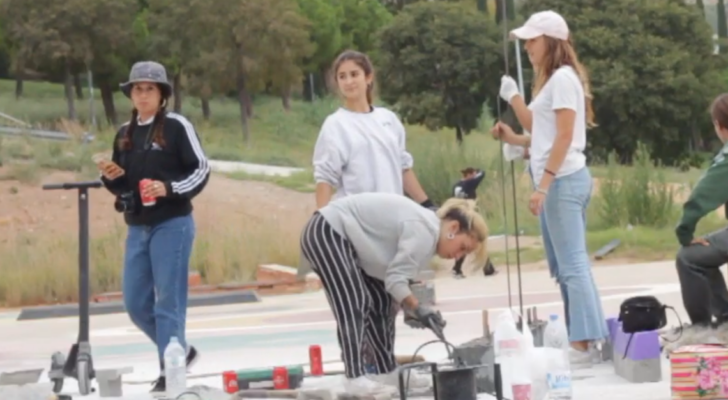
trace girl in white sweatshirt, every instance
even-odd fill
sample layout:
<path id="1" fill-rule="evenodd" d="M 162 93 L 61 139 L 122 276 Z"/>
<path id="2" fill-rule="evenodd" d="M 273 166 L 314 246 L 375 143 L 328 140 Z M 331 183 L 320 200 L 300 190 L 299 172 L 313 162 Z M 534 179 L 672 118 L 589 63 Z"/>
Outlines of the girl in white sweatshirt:
<path id="1" fill-rule="evenodd" d="M 323 124 L 314 149 L 313 162 L 317 208 L 321 208 L 334 198 L 339 198 L 356 193 L 375 192 L 406 194 L 422 206 L 437 209 L 425 193 L 412 170 L 413 158 L 406 149 L 406 131 L 396 114 L 386 108 L 373 106 L 374 70 L 371 62 L 365 54 L 349 50 L 342 53 L 335 61 L 332 69 L 337 87 L 343 99 L 344 105 L 327 117 Z"/>

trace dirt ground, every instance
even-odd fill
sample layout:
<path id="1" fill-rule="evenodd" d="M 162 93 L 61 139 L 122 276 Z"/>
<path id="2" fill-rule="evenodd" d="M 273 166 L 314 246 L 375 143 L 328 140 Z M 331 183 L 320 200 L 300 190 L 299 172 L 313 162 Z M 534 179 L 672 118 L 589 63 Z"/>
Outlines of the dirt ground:
<path id="1" fill-rule="evenodd" d="M 299 231 L 315 208 L 314 194 L 297 192 L 264 182 L 234 180 L 214 173 L 207 187 L 194 201 L 196 221 L 218 220 L 220 215 L 246 214 L 262 221 L 285 221 L 285 226 Z M 41 184 L 75 181 L 73 173 L 53 172 L 35 185 L 27 185 L 14 180 L 0 180 L 0 243 L 4 243 L 20 235 L 41 235 L 76 234 L 78 225 L 77 196 L 75 191 L 45 191 L 41 189 Z M 92 235 L 104 233 L 123 224 L 123 217 L 113 209 L 113 196 L 104 189 L 96 189 L 90 193 L 90 227 Z M 520 248 L 541 247 L 540 237 L 520 237 Z M 489 252 L 503 251 L 505 246 L 504 238 L 494 238 L 489 243 Z M 522 265 L 524 270 L 547 268 L 544 261 Z M 452 261 L 442 263 L 441 273 L 448 273 Z M 611 264 L 631 261 L 610 259 L 606 263 Z M 514 237 L 509 237 L 509 248 L 515 247 Z M 0 167 L 0 178 L 5 171 Z"/>
<path id="2" fill-rule="evenodd" d="M 78 197 L 76 191 L 45 191 L 40 188 L 43 183 L 56 183 L 76 180 L 71 173 L 55 172 L 43 178 L 37 185 L 25 185 L 13 180 L 0 180 L 0 242 L 5 242 L 19 234 L 55 234 L 68 231 L 76 233 L 78 224 Z M 314 210 L 314 200 L 312 195 L 292 191 L 264 182 L 232 180 L 223 176 L 214 174 L 205 190 L 194 201 L 195 217 L 198 221 L 210 218 L 213 213 L 217 216 L 222 215 L 246 214 L 263 219 L 267 218 L 285 220 L 292 226 L 301 227 Z M 101 234 L 119 224 L 123 224 L 122 215 L 116 212 L 113 207 L 114 197 L 103 188 L 94 190 L 90 193 L 90 226 L 91 234 Z M 4 172 L 0 167 L 0 177 Z"/>

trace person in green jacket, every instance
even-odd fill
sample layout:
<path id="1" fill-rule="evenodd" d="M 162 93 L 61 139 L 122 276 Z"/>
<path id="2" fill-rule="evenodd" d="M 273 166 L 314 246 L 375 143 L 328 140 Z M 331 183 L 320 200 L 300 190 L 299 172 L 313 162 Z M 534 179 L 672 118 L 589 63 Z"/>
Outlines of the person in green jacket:
<path id="1" fill-rule="evenodd" d="M 683 207 L 682 217 L 675 230 L 678 239 L 682 247 L 677 254 L 676 265 L 681 287 L 683 303 L 693 326 L 716 326 L 728 321 L 728 291 L 725 280 L 719 268 L 728 262 L 728 227 L 701 237 L 694 237 L 695 229 L 699 220 L 705 216 L 728 202 L 728 92 L 716 98 L 711 107 L 711 115 L 716 133 L 724 145 L 696 185 Z"/>

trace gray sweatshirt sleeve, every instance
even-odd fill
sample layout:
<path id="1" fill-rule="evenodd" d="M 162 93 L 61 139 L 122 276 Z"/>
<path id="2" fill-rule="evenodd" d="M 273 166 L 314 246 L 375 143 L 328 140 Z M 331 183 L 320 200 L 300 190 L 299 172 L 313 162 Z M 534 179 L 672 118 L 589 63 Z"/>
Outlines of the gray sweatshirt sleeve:
<path id="1" fill-rule="evenodd" d="M 398 142 L 400 148 L 401 154 L 401 161 L 403 170 L 411 169 L 413 166 L 413 158 L 411 154 L 406 150 L 406 130 L 404 126 L 398 118 L 394 114 L 395 124 L 398 128 L 399 133 Z"/>
<path id="2" fill-rule="evenodd" d="M 431 261 L 437 236 L 426 224 L 416 221 L 405 221 L 401 225 L 398 247 L 398 251 L 388 267 L 385 276 L 385 289 L 400 303 L 412 293 L 409 287 L 409 280 L 414 279 L 418 276 L 420 270 Z"/>
<path id="3" fill-rule="evenodd" d="M 336 188 L 338 185 L 346 161 L 346 151 L 345 144 L 336 131 L 332 127 L 330 121 L 325 121 L 321 129 L 314 148 L 313 157 L 313 169 L 314 179 L 316 183 L 326 183 Z"/>

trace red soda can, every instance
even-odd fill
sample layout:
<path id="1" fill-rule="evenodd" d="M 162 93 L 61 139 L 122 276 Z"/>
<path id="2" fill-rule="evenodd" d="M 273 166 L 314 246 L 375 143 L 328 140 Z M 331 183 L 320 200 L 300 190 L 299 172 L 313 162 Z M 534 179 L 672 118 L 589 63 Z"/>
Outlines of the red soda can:
<path id="1" fill-rule="evenodd" d="M 284 390 L 290 388 L 289 382 L 289 378 L 288 369 L 285 367 L 275 367 L 273 370 L 273 378 L 274 390 Z"/>
<path id="2" fill-rule="evenodd" d="M 319 376 L 323 375 L 322 355 L 322 351 L 320 345 L 311 345 L 309 349 L 310 367 L 310 372 L 312 376 Z"/>
<path id="3" fill-rule="evenodd" d="M 156 204 L 156 198 L 154 197 L 148 196 L 144 196 L 144 191 L 147 186 L 153 183 L 151 179 L 142 179 L 139 183 L 139 188 L 141 196 L 141 199 L 143 206 L 152 206 Z"/>
<path id="4" fill-rule="evenodd" d="M 224 371 L 222 377 L 223 375 L 223 388 L 227 394 L 232 394 L 237 393 L 239 389 L 237 375 L 236 371 Z"/>
<path id="5" fill-rule="evenodd" d="M 512 396 L 513 400 L 532 400 L 532 386 L 529 384 L 512 384 Z"/>

